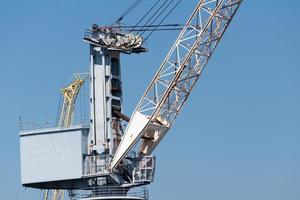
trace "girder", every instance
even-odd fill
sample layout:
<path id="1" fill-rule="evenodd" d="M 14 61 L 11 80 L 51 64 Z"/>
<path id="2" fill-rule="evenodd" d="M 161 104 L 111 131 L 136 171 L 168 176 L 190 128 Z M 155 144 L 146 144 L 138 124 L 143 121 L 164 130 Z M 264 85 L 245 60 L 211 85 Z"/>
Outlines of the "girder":
<path id="1" fill-rule="evenodd" d="M 141 140 L 140 147 L 140 155 L 149 155 L 159 143 L 173 124 L 182 107 L 188 98 L 192 89 L 199 78 L 204 68 L 208 62 L 214 50 L 218 44 L 240 5 L 243 0 L 200 0 L 194 11 L 169 52 L 140 101 L 134 112 L 128 125 L 123 138 L 115 155 L 111 164 L 113 170 L 122 160 L 131 148 Z"/>
<path id="2" fill-rule="evenodd" d="M 182 107 L 188 98 L 192 89 L 199 78 L 204 68 L 208 62 L 214 50 L 218 44 L 240 5 L 243 0 L 200 0 L 191 16 L 164 60 L 158 71 L 141 99 L 133 114 L 111 164 L 111 169 L 115 168 L 138 141 L 140 141 L 140 155 L 149 155 L 159 143 L 173 124 Z"/>
<path id="3" fill-rule="evenodd" d="M 74 110 L 77 97 L 81 88 L 84 83 L 84 80 L 90 75 L 84 74 L 75 74 L 75 79 L 72 83 L 65 87 L 61 89 L 61 92 L 63 96 L 63 103 L 60 116 L 59 124 L 58 126 L 62 128 L 68 127 L 72 125 L 73 121 L 74 114 Z"/>
<path id="4" fill-rule="evenodd" d="M 159 143 L 174 122 L 182 107 L 188 98 L 192 89 L 199 78 L 204 68 L 208 62 L 214 50 L 218 44 L 240 5 L 243 0 L 200 0 L 194 11 L 169 52 L 140 101 L 134 112 L 126 130 L 123 138 L 115 155 L 111 165 L 112 169 L 116 167 L 126 155 L 131 148 L 141 139 L 140 152 L 143 155 L 149 155 Z M 143 120 L 136 120 L 137 116 L 142 116 Z M 138 122 L 139 128 L 135 129 Z"/>
<path id="5" fill-rule="evenodd" d="M 61 89 L 61 92 L 64 98 L 62 107 L 61 111 L 60 120 L 58 126 L 61 128 L 65 128 L 70 126 L 73 124 L 74 112 L 74 111 L 76 100 L 81 88 L 84 83 L 85 79 L 89 77 L 89 75 L 85 73 L 83 74 L 76 73 L 75 75 L 74 73 L 75 79 L 71 84 L 68 85 L 68 86 Z M 64 198 L 64 190 L 45 190 L 44 192 L 43 199 L 46 200 L 63 200 Z"/>
<path id="6" fill-rule="evenodd" d="M 82 86 L 83 82 L 83 80 L 79 79 L 77 79 L 68 86 L 62 89 L 61 92 L 64 98 L 62 110 L 59 125 L 59 127 L 66 127 L 70 126 L 73 120 L 75 102 L 81 86 Z"/>
<path id="7" fill-rule="evenodd" d="M 64 200 L 64 190 L 46 190 L 44 193 L 44 199 L 42 200 Z"/>

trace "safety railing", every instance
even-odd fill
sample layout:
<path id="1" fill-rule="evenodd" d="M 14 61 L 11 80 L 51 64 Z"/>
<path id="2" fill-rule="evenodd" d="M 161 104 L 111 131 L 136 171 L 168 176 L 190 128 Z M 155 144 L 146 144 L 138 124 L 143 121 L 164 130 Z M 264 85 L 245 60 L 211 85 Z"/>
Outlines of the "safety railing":
<path id="1" fill-rule="evenodd" d="M 136 184 L 150 183 L 153 182 L 154 178 L 155 170 L 155 156 L 145 156 L 144 158 L 137 163 L 137 165 L 133 171 L 133 183 Z"/>
<path id="2" fill-rule="evenodd" d="M 146 187 L 140 187 L 132 188 L 109 186 L 101 186 L 97 187 L 92 187 L 84 189 L 79 190 L 75 190 L 69 191 L 69 196 L 71 200 L 92 199 L 102 198 L 121 199 L 129 199 L 144 200 L 148 200 L 149 195 L 148 190 Z"/>
<path id="3" fill-rule="evenodd" d="M 93 31 L 89 29 L 86 29 L 84 33 L 84 39 L 89 40 L 91 40 L 92 39 Z"/>
<path id="4" fill-rule="evenodd" d="M 105 173 L 108 168 L 108 165 L 110 157 L 106 155 L 88 155 L 84 157 L 83 175 L 86 176 L 101 174 Z"/>
<path id="5" fill-rule="evenodd" d="M 19 131 L 28 131 L 32 130 L 49 128 L 58 127 L 59 120 L 57 119 L 49 119 L 31 120 L 23 120 L 23 118 L 19 117 Z M 87 116 L 74 116 L 73 123 L 73 125 L 81 125 L 79 124 L 85 125 L 89 125 L 89 117 Z"/>

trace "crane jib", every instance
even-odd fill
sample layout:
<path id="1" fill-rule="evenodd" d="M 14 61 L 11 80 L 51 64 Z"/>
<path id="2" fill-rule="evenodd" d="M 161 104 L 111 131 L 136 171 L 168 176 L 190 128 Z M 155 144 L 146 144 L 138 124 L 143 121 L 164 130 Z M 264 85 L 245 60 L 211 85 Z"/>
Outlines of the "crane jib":
<path id="1" fill-rule="evenodd" d="M 160 142 L 174 122 L 182 107 L 188 98 L 191 91 L 209 60 L 214 50 L 218 44 L 240 5 L 243 0 L 201 0 L 196 7 L 194 11 L 169 52 L 140 101 L 133 114 L 120 144 L 111 163 L 111 169 L 115 168 L 132 148 L 135 144 L 140 144 L 139 149 L 140 155 L 148 155 L 152 153 L 155 148 Z"/>

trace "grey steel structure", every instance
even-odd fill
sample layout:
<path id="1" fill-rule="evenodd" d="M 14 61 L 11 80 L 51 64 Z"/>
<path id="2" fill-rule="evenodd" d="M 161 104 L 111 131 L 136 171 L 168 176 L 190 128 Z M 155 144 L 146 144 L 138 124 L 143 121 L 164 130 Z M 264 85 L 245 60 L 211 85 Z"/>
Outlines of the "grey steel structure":
<path id="1" fill-rule="evenodd" d="M 148 192 L 146 188 L 142 187 L 153 182 L 155 170 L 155 157 L 151 154 L 171 127 L 215 49 L 243 0 L 200 0 L 153 79 L 130 118 L 122 114 L 123 107 L 122 98 L 122 87 L 120 63 L 120 54 L 142 53 L 148 51 L 143 46 L 143 40 L 141 36 L 123 32 L 122 28 L 93 26 L 87 30 L 84 39 L 90 46 L 90 120 L 88 125 L 74 126 L 67 128 L 56 128 L 21 131 L 21 155 L 22 185 L 42 189 L 63 189 L 68 190 L 71 199 L 84 199 L 88 200 L 105 199 L 148 199 Z M 123 121 L 129 122 L 124 132 L 123 130 Z"/>

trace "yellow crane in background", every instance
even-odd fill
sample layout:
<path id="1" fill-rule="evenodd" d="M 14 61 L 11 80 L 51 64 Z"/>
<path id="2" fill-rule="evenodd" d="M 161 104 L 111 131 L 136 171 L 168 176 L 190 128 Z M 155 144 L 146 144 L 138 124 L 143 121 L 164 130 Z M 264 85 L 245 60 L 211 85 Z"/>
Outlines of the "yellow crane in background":
<path id="1" fill-rule="evenodd" d="M 64 200 L 64 190 L 47 190 L 44 192 L 44 196 L 43 200 Z"/>
<path id="2" fill-rule="evenodd" d="M 61 89 L 61 92 L 63 96 L 63 103 L 61 111 L 60 119 L 59 123 L 59 127 L 63 128 L 71 126 L 73 122 L 74 112 L 74 111 L 76 100 L 82 85 L 83 85 L 86 78 L 88 78 L 88 75 L 84 74 L 74 74 L 75 78 L 75 80 L 70 84 L 68 86 Z"/>
<path id="3" fill-rule="evenodd" d="M 60 114 L 60 119 L 58 125 L 60 128 L 64 128 L 72 126 L 74 117 L 74 113 L 76 101 L 77 98 L 81 88 L 83 86 L 84 82 L 89 76 L 89 74 L 85 73 L 81 74 L 77 73 L 75 74 L 74 75 L 74 81 L 67 86 L 61 89 L 61 93 L 63 97 L 63 103 Z M 64 200 L 64 190 L 44 190 L 43 200 Z"/>

